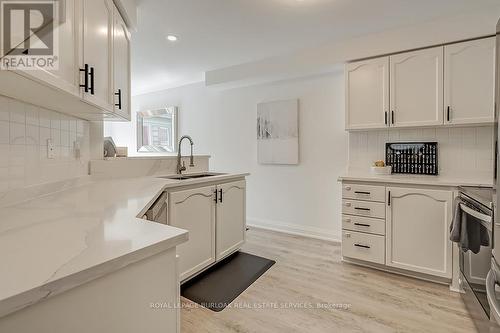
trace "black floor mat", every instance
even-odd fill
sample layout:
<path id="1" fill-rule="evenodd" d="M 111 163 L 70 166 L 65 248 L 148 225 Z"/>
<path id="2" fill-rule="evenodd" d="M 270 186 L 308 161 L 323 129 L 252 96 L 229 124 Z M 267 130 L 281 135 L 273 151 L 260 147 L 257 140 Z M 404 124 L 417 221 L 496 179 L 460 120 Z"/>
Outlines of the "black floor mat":
<path id="1" fill-rule="evenodd" d="M 237 252 L 181 286 L 181 292 L 182 296 L 216 312 L 222 311 L 227 306 L 240 294 L 245 290 L 272 266 L 276 262 L 271 260 L 243 252 Z"/>

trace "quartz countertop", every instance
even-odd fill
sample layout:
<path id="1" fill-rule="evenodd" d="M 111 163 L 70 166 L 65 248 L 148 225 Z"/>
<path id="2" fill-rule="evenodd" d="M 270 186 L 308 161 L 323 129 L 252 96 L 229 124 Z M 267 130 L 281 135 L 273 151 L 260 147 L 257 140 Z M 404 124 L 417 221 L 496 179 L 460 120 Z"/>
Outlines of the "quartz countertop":
<path id="1" fill-rule="evenodd" d="M 61 190 L 55 192 L 53 185 L 49 193 L 21 202 L 14 203 L 0 208 L 0 317 L 110 273 L 131 264 L 164 251 L 188 240 L 188 231 L 140 219 L 143 214 L 165 190 L 176 187 L 218 182 L 248 176 L 247 174 L 228 174 L 180 181 L 153 177 L 147 177 L 88 181 L 73 187 L 61 186 Z"/>
<path id="2" fill-rule="evenodd" d="M 423 175 L 410 175 L 402 174 L 380 175 L 371 174 L 367 172 L 357 171 L 350 171 L 339 177 L 339 181 L 360 181 L 382 183 L 418 185 L 445 186 L 453 187 L 464 186 L 489 187 L 493 187 L 493 177 L 481 176 L 470 178 L 447 176 L 437 175 L 439 176 Z"/>

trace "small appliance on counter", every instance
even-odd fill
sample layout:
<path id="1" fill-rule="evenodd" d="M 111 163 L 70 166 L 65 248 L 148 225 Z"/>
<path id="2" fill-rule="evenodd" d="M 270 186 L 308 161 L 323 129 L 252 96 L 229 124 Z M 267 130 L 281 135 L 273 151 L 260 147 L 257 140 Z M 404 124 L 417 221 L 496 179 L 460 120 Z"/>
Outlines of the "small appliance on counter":
<path id="1" fill-rule="evenodd" d="M 438 175 L 438 146 L 437 142 L 400 142 L 396 143 L 386 143 L 386 159 L 385 164 L 392 167 L 392 173 L 403 174 Z"/>
<path id="2" fill-rule="evenodd" d="M 116 145 L 111 137 L 105 137 L 104 140 L 103 145 L 104 149 L 103 154 L 105 158 L 116 157 L 117 151 Z"/>

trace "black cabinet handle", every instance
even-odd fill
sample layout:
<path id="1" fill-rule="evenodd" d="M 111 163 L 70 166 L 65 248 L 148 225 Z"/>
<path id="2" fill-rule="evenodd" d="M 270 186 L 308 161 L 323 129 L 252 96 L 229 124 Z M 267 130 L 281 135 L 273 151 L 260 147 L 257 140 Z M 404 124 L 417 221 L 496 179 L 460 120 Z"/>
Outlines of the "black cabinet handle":
<path id="1" fill-rule="evenodd" d="M 360 191 L 356 191 L 353 193 L 357 194 L 370 195 L 371 193 L 372 192 Z"/>
<path id="2" fill-rule="evenodd" d="M 89 89 L 91 94 L 94 95 L 94 91 L 95 77 L 95 72 L 94 67 L 91 67 L 89 72 L 90 80 L 90 85 Z"/>
<path id="3" fill-rule="evenodd" d="M 394 110 L 392 110 L 391 113 L 391 122 L 394 126 L 395 117 L 394 114 Z"/>
<path id="4" fill-rule="evenodd" d="M 450 106 L 448 106 L 447 109 L 447 120 L 449 123 L 450 119 Z"/>
<path id="5" fill-rule="evenodd" d="M 356 243 L 353 245 L 357 247 L 365 248 L 369 249 L 371 247 L 369 246 Z"/>
<path id="6" fill-rule="evenodd" d="M 87 64 L 85 64 L 83 70 L 81 67 L 79 70 L 80 72 L 84 72 L 84 84 L 82 84 L 78 85 L 82 88 L 84 88 L 84 92 L 86 92 L 86 94 L 89 90 L 89 85 L 88 87 L 89 82 L 88 78 L 89 74 L 89 65 Z"/>
<path id="7" fill-rule="evenodd" d="M 357 226 L 369 227 L 372 225 L 360 223 L 355 223 L 353 224 Z"/>
<path id="8" fill-rule="evenodd" d="M 386 110 L 384 113 L 384 119 L 385 125 L 388 125 L 388 113 Z"/>
<path id="9" fill-rule="evenodd" d="M 392 205 L 391 204 L 391 193 L 392 192 L 388 191 L 388 206 Z"/>
<path id="10" fill-rule="evenodd" d="M 354 207 L 355 211 L 356 210 L 371 211 L 370 210 L 369 208 L 358 207 Z"/>
<path id="11" fill-rule="evenodd" d="M 223 190 L 221 189 L 219 189 L 219 202 L 222 203 L 223 201 Z"/>
<path id="12" fill-rule="evenodd" d="M 117 106 L 120 111 L 122 108 L 122 93 L 121 89 L 117 89 L 119 90 L 115 93 L 115 96 L 118 96 L 118 103 L 115 104 L 115 106 Z"/>
<path id="13" fill-rule="evenodd" d="M 218 201 L 218 192 L 219 191 L 215 190 L 215 199 L 214 200 L 216 204 Z"/>

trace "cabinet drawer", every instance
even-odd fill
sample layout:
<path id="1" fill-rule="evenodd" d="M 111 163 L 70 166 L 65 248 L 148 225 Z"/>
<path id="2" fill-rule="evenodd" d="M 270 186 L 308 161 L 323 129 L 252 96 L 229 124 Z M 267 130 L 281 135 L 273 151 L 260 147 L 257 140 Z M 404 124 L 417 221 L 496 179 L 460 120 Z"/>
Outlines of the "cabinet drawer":
<path id="1" fill-rule="evenodd" d="M 348 231 L 343 230 L 342 233 L 342 256 L 381 264 L 385 264 L 385 238 L 384 236 Z"/>
<path id="2" fill-rule="evenodd" d="M 362 201 L 343 199 L 342 202 L 342 213 L 346 214 L 371 217 L 385 219 L 385 203 Z"/>
<path id="3" fill-rule="evenodd" d="M 342 228 L 353 231 L 357 231 L 376 234 L 385 235 L 385 220 L 378 219 L 358 216 L 348 215 L 342 215 Z"/>
<path id="4" fill-rule="evenodd" d="M 385 186 L 368 185 L 350 184 L 343 183 L 342 194 L 343 199 L 356 199 L 361 200 L 372 201 L 385 202 Z"/>

